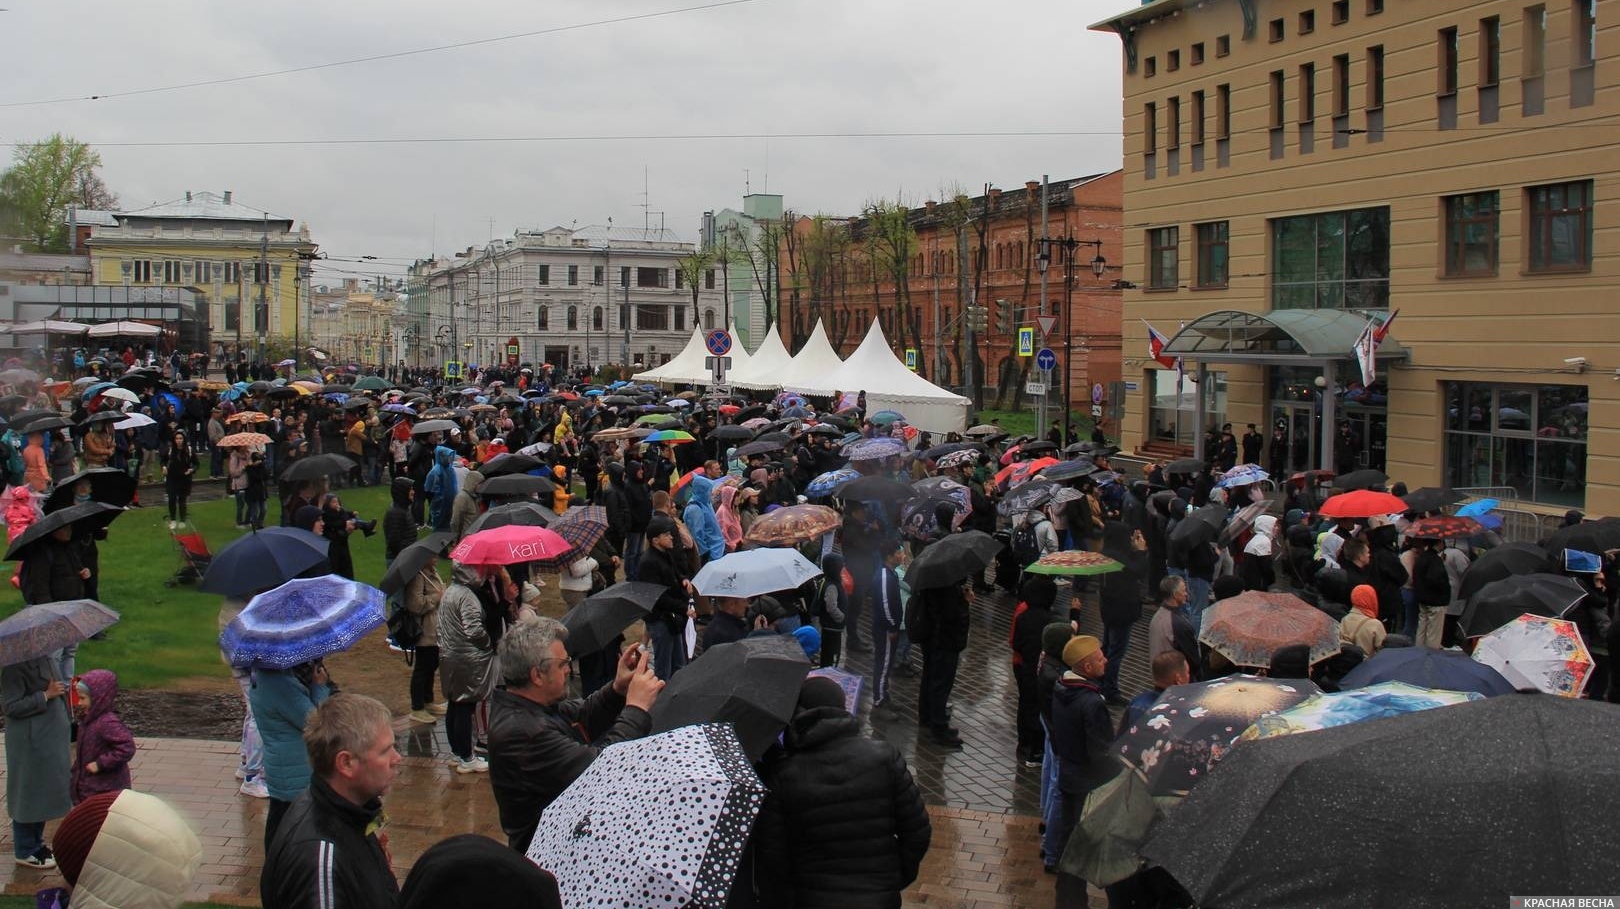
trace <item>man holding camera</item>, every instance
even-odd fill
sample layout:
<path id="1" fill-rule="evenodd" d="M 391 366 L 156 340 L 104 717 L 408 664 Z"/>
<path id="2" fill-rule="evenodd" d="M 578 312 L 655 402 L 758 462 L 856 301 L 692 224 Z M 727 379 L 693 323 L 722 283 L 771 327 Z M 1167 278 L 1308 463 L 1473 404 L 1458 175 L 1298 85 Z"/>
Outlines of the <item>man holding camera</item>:
<path id="1" fill-rule="evenodd" d="M 323 497 L 321 514 L 322 534 L 329 542 L 328 557 L 332 573 L 351 580 L 355 578 L 352 556 L 350 552 L 348 537 L 356 529 L 360 530 L 368 537 L 376 532 L 376 521 L 361 521 L 355 512 L 345 509 L 336 493 L 328 493 Z"/>

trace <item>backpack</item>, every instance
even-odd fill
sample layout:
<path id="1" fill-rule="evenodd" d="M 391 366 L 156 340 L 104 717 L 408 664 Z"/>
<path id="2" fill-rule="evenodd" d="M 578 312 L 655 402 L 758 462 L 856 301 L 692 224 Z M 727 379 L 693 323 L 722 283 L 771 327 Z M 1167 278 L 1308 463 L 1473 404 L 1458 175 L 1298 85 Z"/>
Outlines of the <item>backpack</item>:
<path id="1" fill-rule="evenodd" d="M 1033 522 L 1026 522 L 1014 530 L 1011 539 L 1011 547 L 1014 558 L 1020 568 L 1026 568 L 1040 558 L 1041 551 L 1037 526 L 1042 523 L 1050 523 L 1043 520 Z"/>
<path id="2" fill-rule="evenodd" d="M 26 468 L 17 445 L 9 439 L 0 439 L 0 444 L 4 449 L 3 470 L 6 485 L 17 486 L 22 485 L 25 481 Z"/>

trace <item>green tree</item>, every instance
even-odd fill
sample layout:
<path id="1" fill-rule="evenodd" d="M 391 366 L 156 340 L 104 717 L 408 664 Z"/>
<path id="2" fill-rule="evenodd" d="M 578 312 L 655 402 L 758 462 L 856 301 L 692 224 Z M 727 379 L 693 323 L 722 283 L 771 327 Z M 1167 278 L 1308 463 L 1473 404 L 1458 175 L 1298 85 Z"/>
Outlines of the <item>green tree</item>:
<path id="1" fill-rule="evenodd" d="M 692 309 L 692 325 L 697 328 L 700 324 L 699 296 L 707 273 L 715 261 L 713 254 L 707 250 L 700 250 L 677 259 L 676 268 L 681 279 L 686 285 L 691 295 Z"/>
<path id="2" fill-rule="evenodd" d="M 108 190 L 98 173 L 102 163 L 101 156 L 86 144 L 57 133 L 39 142 L 18 144 L 14 150 L 12 166 L 0 175 L 0 231 L 20 238 L 35 252 L 67 252 L 70 246 L 65 214 L 69 206 L 91 209 L 116 209 L 118 198 Z"/>

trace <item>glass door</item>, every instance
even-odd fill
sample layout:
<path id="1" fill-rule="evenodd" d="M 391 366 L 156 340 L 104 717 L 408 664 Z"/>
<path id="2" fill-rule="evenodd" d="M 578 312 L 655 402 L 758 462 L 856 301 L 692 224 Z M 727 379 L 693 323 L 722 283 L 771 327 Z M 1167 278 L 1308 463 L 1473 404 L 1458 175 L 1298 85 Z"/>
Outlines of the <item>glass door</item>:
<path id="1" fill-rule="evenodd" d="M 1318 458 L 1318 434 L 1315 430 L 1317 421 L 1312 404 L 1297 402 L 1274 402 L 1272 409 L 1271 431 L 1267 440 L 1267 464 L 1281 469 L 1272 472 L 1289 474 L 1315 469 Z"/>

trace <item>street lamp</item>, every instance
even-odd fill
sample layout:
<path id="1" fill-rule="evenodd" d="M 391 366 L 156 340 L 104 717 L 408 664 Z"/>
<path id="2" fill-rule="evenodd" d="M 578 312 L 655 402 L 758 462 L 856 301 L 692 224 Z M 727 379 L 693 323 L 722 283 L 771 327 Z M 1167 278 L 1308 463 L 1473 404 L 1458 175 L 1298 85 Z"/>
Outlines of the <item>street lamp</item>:
<path id="1" fill-rule="evenodd" d="M 1058 238 L 1041 238 L 1036 262 L 1039 272 L 1044 276 L 1050 264 L 1054 245 L 1063 250 L 1065 274 L 1065 291 L 1063 313 L 1064 360 L 1063 365 L 1063 428 L 1066 433 L 1072 409 L 1072 294 L 1076 248 L 1083 246 L 1093 247 L 1095 254 L 1089 264 L 1093 275 L 1100 280 L 1106 272 L 1108 264 L 1101 252 L 1103 241 L 1099 239 L 1086 241 L 1069 236 Z"/>

